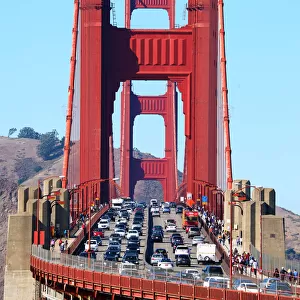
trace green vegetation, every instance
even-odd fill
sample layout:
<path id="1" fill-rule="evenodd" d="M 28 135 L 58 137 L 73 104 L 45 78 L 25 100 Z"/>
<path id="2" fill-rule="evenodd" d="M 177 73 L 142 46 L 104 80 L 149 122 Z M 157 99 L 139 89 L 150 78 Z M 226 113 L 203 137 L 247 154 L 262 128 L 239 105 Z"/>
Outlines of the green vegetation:
<path id="1" fill-rule="evenodd" d="M 50 160 L 58 157 L 62 155 L 63 153 L 64 142 L 64 138 L 60 139 L 59 139 L 57 131 L 55 129 L 50 132 L 45 133 L 40 135 L 40 143 L 37 148 L 37 152 L 39 156 L 43 158 L 45 160 Z"/>
<path id="2" fill-rule="evenodd" d="M 36 139 L 40 139 L 40 134 L 33 129 L 34 128 L 29 127 L 25 127 L 23 128 L 19 131 L 18 138 L 23 138 Z"/>
<path id="3" fill-rule="evenodd" d="M 10 128 L 8 133 L 8 137 L 9 137 L 17 131 L 17 129 L 15 128 Z"/>

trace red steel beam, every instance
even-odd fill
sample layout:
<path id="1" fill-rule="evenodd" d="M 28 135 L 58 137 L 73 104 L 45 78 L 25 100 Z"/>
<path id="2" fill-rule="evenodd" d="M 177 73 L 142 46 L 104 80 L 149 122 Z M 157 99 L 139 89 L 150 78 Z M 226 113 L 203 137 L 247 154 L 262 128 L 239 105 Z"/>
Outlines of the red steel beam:
<path id="1" fill-rule="evenodd" d="M 223 118 L 225 141 L 225 149 L 226 171 L 226 175 L 227 189 L 232 189 L 232 184 L 233 180 L 232 175 L 232 168 L 231 151 L 230 132 L 230 128 L 229 124 L 230 120 L 229 116 L 228 95 L 227 80 L 226 63 L 225 40 L 224 16 L 224 5 L 223 0 L 218 0 L 219 22 L 219 26 L 220 46 L 220 50 L 221 84 L 222 91 L 223 109 Z"/>
<path id="2" fill-rule="evenodd" d="M 63 170 L 62 175 L 64 176 L 62 180 L 62 187 L 65 188 L 67 187 L 68 179 L 69 158 L 70 156 L 70 147 L 71 129 L 73 117 L 73 110 L 74 88 L 75 77 L 76 59 L 77 44 L 78 36 L 78 31 L 79 9 L 79 0 L 74 0 L 74 15 L 73 19 L 72 40 L 72 47 L 70 63 L 70 78 L 68 92 L 68 101 L 66 121 L 66 125 L 65 142 L 64 149 Z"/>

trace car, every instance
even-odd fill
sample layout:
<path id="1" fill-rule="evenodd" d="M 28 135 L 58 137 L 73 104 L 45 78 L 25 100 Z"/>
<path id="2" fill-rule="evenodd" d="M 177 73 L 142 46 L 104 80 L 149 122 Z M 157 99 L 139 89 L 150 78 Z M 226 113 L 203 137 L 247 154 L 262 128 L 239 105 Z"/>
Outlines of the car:
<path id="1" fill-rule="evenodd" d="M 157 263 L 157 266 L 160 268 L 167 270 L 173 269 L 174 267 L 174 263 L 168 258 L 163 258 L 162 260 Z"/>
<path id="2" fill-rule="evenodd" d="M 118 261 L 119 255 L 117 252 L 110 251 L 106 251 L 103 258 L 105 259 L 103 260 L 112 261 Z"/>
<path id="3" fill-rule="evenodd" d="M 114 252 L 118 254 L 119 256 L 120 254 L 120 247 L 118 246 L 113 245 L 109 245 L 107 249 L 107 251 L 112 252 Z"/>
<path id="4" fill-rule="evenodd" d="M 176 232 L 177 228 L 175 224 L 168 224 L 166 228 L 166 232 Z"/>
<path id="5" fill-rule="evenodd" d="M 157 232 L 159 232 L 163 237 L 164 235 L 164 231 L 162 227 L 160 226 L 154 226 L 152 229 L 152 233 Z"/>
<path id="6" fill-rule="evenodd" d="M 151 241 L 154 242 L 163 242 L 163 235 L 159 232 L 153 232 L 151 235 Z"/>
<path id="7" fill-rule="evenodd" d="M 154 253 L 159 253 L 162 254 L 166 259 L 168 257 L 168 253 L 166 249 L 162 248 L 157 248 Z"/>
<path id="8" fill-rule="evenodd" d="M 186 254 L 180 254 L 176 256 L 176 266 L 185 265 L 189 266 L 190 268 L 191 263 L 190 256 Z"/>
<path id="9" fill-rule="evenodd" d="M 138 243 L 131 243 L 127 245 L 126 251 L 137 251 L 135 252 L 140 253 L 140 247 Z"/>
<path id="10" fill-rule="evenodd" d="M 185 228 L 186 233 L 188 233 L 188 232 L 191 227 L 195 227 L 191 225 L 189 225 L 185 226 L 184 230 Z"/>
<path id="11" fill-rule="evenodd" d="M 118 215 L 122 218 L 126 218 L 124 219 L 128 220 L 130 219 L 130 215 L 127 209 L 125 211 L 121 211 L 120 215 Z"/>
<path id="12" fill-rule="evenodd" d="M 194 246 L 198 244 L 199 243 L 204 243 L 205 239 L 205 237 L 198 235 L 196 236 L 194 236 L 192 242 L 192 246 Z"/>
<path id="13" fill-rule="evenodd" d="M 254 282 L 250 279 L 238 278 L 240 279 L 235 279 L 232 284 L 232 289 L 237 289 L 238 286 L 242 283 L 252 283 Z"/>
<path id="14" fill-rule="evenodd" d="M 127 262 L 122 262 L 119 267 L 119 274 L 125 276 L 135 276 L 133 275 L 138 274 L 138 270 L 136 264 L 131 263 Z"/>
<path id="15" fill-rule="evenodd" d="M 130 244 L 136 244 L 140 245 L 140 241 L 139 237 L 135 236 L 131 236 L 127 241 L 128 246 Z"/>
<path id="16" fill-rule="evenodd" d="M 111 234 L 109 238 L 109 242 L 114 241 L 118 241 L 121 245 L 122 238 L 119 234 L 115 233 Z"/>
<path id="17" fill-rule="evenodd" d="M 220 277 L 224 277 L 225 273 L 223 269 L 220 265 L 208 265 L 203 269 L 202 270 L 202 279 L 206 278 L 207 277 L 211 277 L 215 276 Z"/>
<path id="18" fill-rule="evenodd" d="M 166 220 L 165 221 L 165 225 L 164 223 L 165 227 L 166 228 L 169 224 L 173 224 L 176 225 L 176 221 L 173 219 L 168 219 Z"/>
<path id="19" fill-rule="evenodd" d="M 103 220 L 107 220 L 109 223 L 111 220 L 111 219 L 108 214 L 106 214 L 102 216 L 100 220 L 100 221 Z"/>
<path id="20" fill-rule="evenodd" d="M 106 219 L 102 219 L 104 220 L 100 220 L 98 223 L 98 228 L 103 229 L 111 230 L 110 229 L 110 222 Z"/>
<path id="21" fill-rule="evenodd" d="M 183 254 L 190 255 L 190 248 L 188 246 L 184 245 L 178 245 L 175 250 L 175 258 L 176 260 L 177 256 Z"/>
<path id="22" fill-rule="evenodd" d="M 173 245 L 172 243 L 173 253 L 175 253 L 175 251 L 178 245 L 184 245 L 183 239 L 181 238 L 177 238 L 179 239 L 175 239 Z"/>
<path id="23" fill-rule="evenodd" d="M 97 241 L 98 245 L 98 246 L 102 246 L 102 240 L 100 236 L 93 236 L 92 239 Z"/>
<path id="24" fill-rule="evenodd" d="M 115 233 L 120 235 L 122 238 L 125 237 L 126 233 L 127 232 L 123 229 L 117 228 L 115 231 Z"/>
<path id="25" fill-rule="evenodd" d="M 190 238 L 195 236 L 199 236 L 201 233 L 200 228 L 198 227 L 190 227 L 188 231 L 188 238 Z"/>
<path id="26" fill-rule="evenodd" d="M 142 225 L 140 224 L 133 224 L 131 229 L 133 230 L 137 230 L 140 236 L 141 234 L 142 236 Z"/>
<path id="27" fill-rule="evenodd" d="M 126 237 L 127 237 L 128 240 L 129 238 L 134 236 L 138 238 L 139 238 L 139 234 L 140 235 L 138 231 L 136 230 L 132 230 L 134 229 L 130 230 L 129 230 Z"/>
<path id="28" fill-rule="evenodd" d="M 104 238 L 104 230 L 100 228 L 98 228 L 96 229 L 92 232 L 93 237 L 94 236 L 101 236 L 99 237 Z"/>
<path id="29" fill-rule="evenodd" d="M 124 229 L 122 230 L 127 231 L 127 226 L 125 224 L 119 223 L 121 224 L 115 225 L 114 233 L 117 229 Z"/>
<path id="30" fill-rule="evenodd" d="M 96 252 L 98 251 L 98 244 L 97 240 L 91 239 L 90 241 L 88 240 L 86 241 L 85 246 L 85 250 L 92 250 Z"/>
<path id="31" fill-rule="evenodd" d="M 174 202 L 169 202 L 169 207 L 172 208 L 176 208 L 176 203 Z"/>
<path id="32" fill-rule="evenodd" d="M 210 277 L 211 276 L 204 278 L 203 285 L 203 287 L 209 287 L 220 288 L 225 289 L 229 287 L 230 279 L 225 277 L 212 276 Z"/>
<path id="33" fill-rule="evenodd" d="M 171 212 L 170 207 L 164 207 L 162 211 L 164 213 L 169 213 L 170 215 Z"/>
<path id="34" fill-rule="evenodd" d="M 286 282 L 276 281 L 272 283 L 262 292 L 267 293 L 272 293 L 281 295 L 286 296 L 290 296 L 294 293 L 293 292 L 290 285 Z"/>
<path id="35" fill-rule="evenodd" d="M 93 251 L 84 251 L 80 253 L 79 256 L 80 257 L 84 257 L 88 258 L 90 255 L 90 258 L 95 259 L 96 259 L 96 253 Z"/>
<path id="36" fill-rule="evenodd" d="M 179 206 L 177 206 L 175 210 L 175 213 L 178 214 L 182 214 L 183 212 L 183 207 Z"/>
<path id="37" fill-rule="evenodd" d="M 191 274 L 194 279 L 199 279 L 201 278 L 201 274 L 199 270 L 195 269 L 185 269 L 182 273 L 181 271 L 181 275 L 186 274 Z"/>
<path id="38" fill-rule="evenodd" d="M 182 238 L 181 234 L 179 233 L 173 233 L 170 237 L 170 241 L 172 245 L 172 241 L 175 237 L 179 237 Z"/>
<path id="39" fill-rule="evenodd" d="M 151 212 L 152 217 L 160 217 L 159 207 L 158 209 L 157 207 L 157 210 Z"/>
<path id="40" fill-rule="evenodd" d="M 259 288 L 257 284 L 252 282 L 251 283 L 247 282 L 243 282 L 245 283 L 240 283 L 236 288 L 236 290 L 247 292 L 253 293 L 257 293 L 259 292 Z"/>
<path id="41" fill-rule="evenodd" d="M 280 281 L 280 279 L 279 278 L 275 278 L 269 277 L 271 278 L 266 278 L 262 280 L 264 281 L 260 282 L 260 286 L 259 287 L 261 291 L 266 288 L 267 288 L 273 283 L 276 281 Z"/>
<path id="42" fill-rule="evenodd" d="M 136 255 L 129 253 L 125 253 L 125 255 L 123 257 L 122 262 L 124 263 L 126 262 L 136 264 L 136 265 L 140 263 L 139 262 L 138 255 Z"/>
<path id="43" fill-rule="evenodd" d="M 161 260 L 165 258 L 163 254 L 159 253 L 155 253 L 151 256 L 150 263 L 152 265 L 157 265 L 157 263 L 161 261 Z"/>
<path id="44" fill-rule="evenodd" d="M 127 225 L 127 219 L 125 218 L 121 218 L 117 220 L 119 221 L 116 222 L 116 225 L 121 224 Z"/>
<path id="45" fill-rule="evenodd" d="M 118 247 L 119 251 L 121 251 L 121 244 L 117 241 L 113 241 L 109 242 L 108 248 L 109 247 L 111 246 Z"/>
<path id="46" fill-rule="evenodd" d="M 141 202 L 138 204 L 143 205 L 144 209 L 148 207 L 147 206 L 146 202 Z"/>

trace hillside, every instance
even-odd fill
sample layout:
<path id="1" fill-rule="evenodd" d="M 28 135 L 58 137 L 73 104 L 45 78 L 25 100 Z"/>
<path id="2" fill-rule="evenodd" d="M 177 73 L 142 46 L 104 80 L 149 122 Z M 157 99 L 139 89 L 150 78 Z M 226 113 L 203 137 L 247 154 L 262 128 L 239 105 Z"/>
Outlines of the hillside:
<path id="1" fill-rule="evenodd" d="M 36 148 L 39 142 L 38 140 L 26 139 L 19 139 L 0 137 L 0 295 L 3 295 L 3 279 L 5 262 L 6 242 L 7 235 L 6 231 L 8 214 L 15 213 L 17 206 L 17 187 L 20 182 L 26 185 L 36 185 L 39 178 L 43 178 L 52 175 L 60 175 L 62 170 L 62 158 L 46 162 L 37 156 Z M 293 213 L 280 207 L 277 207 L 277 214 L 285 218 L 286 230 L 286 248 L 291 248 L 300 253 L 300 246 L 298 243 L 298 238 L 300 233 L 300 229 L 298 225 L 300 222 L 300 216 Z M 140 200 L 147 201 L 151 198 L 161 199 L 162 195 L 161 185 L 157 182 L 153 181 L 141 181 L 137 183 L 135 191 L 135 199 Z M 119 177 L 120 154 L 119 149 L 115 149 L 115 161 L 116 177 Z M 150 154 L 143 153 L 135 149 L 134 152 L 134 157 L 139 158 L 155 158 Z M 182 173 L 178 172 L 179 178 L 179 182 L 181 181 Z"/>

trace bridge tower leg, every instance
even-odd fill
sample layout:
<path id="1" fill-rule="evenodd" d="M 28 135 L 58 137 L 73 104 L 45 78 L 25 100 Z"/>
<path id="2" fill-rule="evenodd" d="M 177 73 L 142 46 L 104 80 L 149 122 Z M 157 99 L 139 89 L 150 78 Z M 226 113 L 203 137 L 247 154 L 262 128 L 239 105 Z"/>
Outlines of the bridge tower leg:
<path id="1" fill-rule="evenodd" d="M 190 83 L 190 90 L 189 109 L 188 113 L 189 119 L 188 126 L 186 126 L 187 150 L 187 192 L 191 192 L 194 198 L 197 193 L 199 181 L 203 180 L 215 185 L 217 184 L 217 74 L 218 44 L 218 0 L 204 0 L 200 2 L 197 0 L 189 0 L 187 8 L 188 12 L 188 23 L 193 29 L 193 52 L 192 56 L 193 62 L 192 77 Z"/>
<path id="2" fill-rule="evenodd" d="M 117 88 L 109 77 L 109 66 L 106 62 L 111 54 L 110 53 L 106 43 L 109 39 L 110 17 L 110 0 L 97 1 L 96 5 L 94 0 L 82 0 L 80 8 L 80 31 L 81 29 L 80 44 L 80 104 L 80 182 L 103 178 L 109 178 L 109 141 L 112 130 L 112 120 L 114 93 Z M 106 182 L 101 183 L 100 196 L 101 201 L 107 200 L 109 196 L 109 184 L 107 180 Z M 82 205 L 87 208 L 87 202 Z"/>

